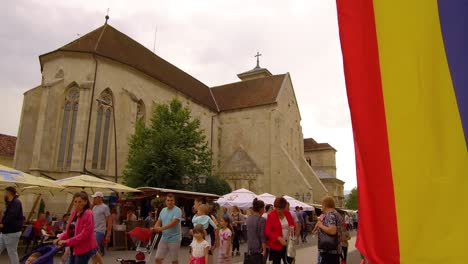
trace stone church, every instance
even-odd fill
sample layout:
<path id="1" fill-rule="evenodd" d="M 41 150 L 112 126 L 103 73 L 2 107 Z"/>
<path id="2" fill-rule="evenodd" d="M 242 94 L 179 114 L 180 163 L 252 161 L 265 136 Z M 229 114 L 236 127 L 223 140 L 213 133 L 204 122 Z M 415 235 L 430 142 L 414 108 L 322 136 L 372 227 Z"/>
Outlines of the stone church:
<path id="1" fill-rule="evenodd" d="M 191 109 L 193 116 L 199 119 L 213 153 L 214 172 L 228 180 L 233 188 L 247 188 L 259 194 L 267 192 L 277 195 L 298 195 L 308 202 L 318 202 L 329 192 L 311 164 L 306 161 L 300 114 L 290 74 L 273 74 L 258 64 L 254 69 L 238 74 L 240 81 L 211 88 L 155 54 L 113 27 L 106 24 L 60 48 L 39 56 L 42 78 L 40 85 L 24 93 L 24 99 L 14 161 L 15 168 L 37 175 L 58 179 L 84 173 L 98 176 L 111 180 L 120 179 L 125 166 L 129 149 L 128 140 L 133 133 L 136 121 L 141 118 L 148 125 L 152 109 L 156 104 L 165 103 L 176 97 Z"/>

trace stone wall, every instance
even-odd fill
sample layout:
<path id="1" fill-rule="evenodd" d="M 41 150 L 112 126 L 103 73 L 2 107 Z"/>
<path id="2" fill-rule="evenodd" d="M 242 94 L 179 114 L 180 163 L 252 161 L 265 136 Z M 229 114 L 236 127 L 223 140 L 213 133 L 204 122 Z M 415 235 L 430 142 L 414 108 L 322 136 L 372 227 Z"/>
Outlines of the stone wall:
<path id="1" fill-rule="evenodd" d="M 12 167 L 13 165 L 13 157 L 9 156 L 1 156 L 0 154 L 0 164 L 5 166 Z"/>
<path id="2" fill-rule="evenodd" d="M 247 188 L 259 194 L 266 192 L 276 195 L 288 195 L 293 196 L 297 193 L 305 193 L 309 192 L 313 194 L 311 202 L 320 200 L 327 192 L 325 187 L 320 181 L 313 171 L 305 162 L 303 150 L 303 138 L 299 111 L 289 75 L 288 74 L 278 97 L 278 103 L 251 108 L 225 112 L 218 115 L 216 124 L 219 124 L 217 136 L 218 136 L 217 169 L 224 176 L 228 178 L 233 188 Z M 232 172 L 226 174 L 225 168 L 230 167 L 228 163 L 232 160 L 232 156 L 239 149 L 245 151 L 262 173 L 253 175 L 246 173 L 243 168 L 239 168 L 237 177 L 242 180 L 235 179 Z M 245 161 L 246 167 L 249 162 Z"/>
<path id="3" fill-rule="evenodd" d="M 14 167 L 22 171 L 29 171 L 31 164 L 32 155 L 35 137 L 37 129 L 38 114 L 42 96 L 42 88 L 43 87 L 39 86 L 24 93 L 22 109 L 19 128 L 18 131 L 18 138 L 15 150 L 15 155 L 13 163 Z"/>
<path id="4" fill-rule="evenodd" d="M 270 119 L 271 111 L 275 108 L 272 106 L 261 106 L 258 107 L 220 113 L 216 119 L 217 129 L 217 152 L 213 148 L 216 162 L 215 167 L 215 171 L 226 177 L 227 175 L 223 174 L 223 169 L 228 165 L 227 163 L 239 148 L 246 152 L 250 158 L 261 171 L 254 176 L 245 175 L 244 180 L 239 179 L 242 183 L 236 185 L 236 181 L 229 181 L 232 188 L 248 188 L 257 193 L 267 192 L 270 190 L 271 182 L 270 178 L 271 154 L 270 129 L 271 123 Z M 249 177 L 254 177 L 253 182 L 248 185 Z M 238 172 L 243 172 L 244 168 L 238 168 Z"/>
<path id="5" fill-rule="evenodd" d="M 114 180 L 115 161 L 113 120 L 110 126 L 107 153 L 107 165 L 104 170 L 92 169 L 93 146 L 95 134 L 98 102 L 96 100 L 103 91 L 111 91 L 116 122 L 118 175 L 121 176 L 126 163 L 128 152 L 128 139 L 134 132 L 134 128 L 137 117 L 137 108 L 138 102 L 142 102 L 145 107 L 145 123 L 149 123 L 152 110 L 155 105 L 161 103 L 166 103 L 176 97 L 192 110 L 192 115 L 200 119 L 202 128 L 206 134 L 208 142 L 211 146 L 211 129 L 212 117 L 215 113 L 203 106 L 197 104 L 181 93 L 129 67 L 113 61 L 98 57 L 98 64 L 93 102 L 91 96 L 94 79 L 95 61 L 91 55 L 59 52 L 46 57 L 43 69 L 43 85 L 25 93 L 21 124 L 19 134 L 15 167 L 22 170 L 29 171 L 37 175 L 41 172 L 46 173 L 55 178 L 62 178 L 82 173 L 86 146 L 86 140 L 88 129 L 89 112 L 92 104 L 92 112 L 89 133 L 86 169 L 93 173 Z M 57 161 L 63 115 L 64 100 L 67 90 L 72 87 L 78 87 L 80 92 L 77 122 L 73 146 L 72 162 L 70 168 L 63 169 L 57 168 Z"/>
<path id="6" fill-rule="evenodd" d="M 336 207 L 344 207 L 344 184 L 341 180 L 335 179 L 322 179 L 323 184 L 324 184 L 329 192 L 329 195 L 333 197 L 335 199 Z"/>
<path id="7" fill-rule="evenodd" d="M 333 149 L 325 149 L 323 150 L 306 151 L 304 155 L 306 159 L 306 160 L 310 160 L 311 164 L 311 165 L 314 169 L 321 170 L 325 172 L 329 175 L 336 178 L 336 157 L 335 159 L 336 151 Z"/>

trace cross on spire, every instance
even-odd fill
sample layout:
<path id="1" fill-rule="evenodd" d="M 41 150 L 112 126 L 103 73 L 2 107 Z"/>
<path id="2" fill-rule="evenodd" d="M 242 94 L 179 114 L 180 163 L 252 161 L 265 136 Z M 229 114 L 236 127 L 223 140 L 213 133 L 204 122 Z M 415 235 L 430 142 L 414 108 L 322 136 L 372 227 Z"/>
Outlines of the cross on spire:
<path id="1" fill-rule="evenodd" d="M 257 51 L 257 53 L 254 57 L 258 58 L 257 59 L 257 63 L 256 68 L 260 68 L 259 61 L 259 57 L 263 55 L 261 54 Z"/>

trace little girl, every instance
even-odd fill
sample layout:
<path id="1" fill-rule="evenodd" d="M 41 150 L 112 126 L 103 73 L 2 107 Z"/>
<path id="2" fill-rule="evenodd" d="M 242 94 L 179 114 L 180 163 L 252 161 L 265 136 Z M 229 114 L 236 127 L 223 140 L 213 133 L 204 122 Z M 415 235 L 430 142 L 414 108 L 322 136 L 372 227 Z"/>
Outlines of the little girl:
<path id="1" fill-rule="evenodd" d="M 232 260 L 230 252 L 231 246 L 232 233 L 231 226 L 231 221 L 229 216 L 224 216 L 221 220 L 220 225 L 221 223 L 221 229 L 219 233 L 219 243 L 218 260 L 217 264 L 228 264 L 232 263 Z"/>
<path id="2" fill-rule="evenodd" d="M 199 224 L 194 227 L 193 232 L 193 236 L 194 238 L 190 246 L 191 250 L 191 258 L 189 262 L 189 264 L 208 264 L 208 254 L 210 246 L 210 244 L 204 239 L 206 234 L 206 232 L 203 226 Z"/>

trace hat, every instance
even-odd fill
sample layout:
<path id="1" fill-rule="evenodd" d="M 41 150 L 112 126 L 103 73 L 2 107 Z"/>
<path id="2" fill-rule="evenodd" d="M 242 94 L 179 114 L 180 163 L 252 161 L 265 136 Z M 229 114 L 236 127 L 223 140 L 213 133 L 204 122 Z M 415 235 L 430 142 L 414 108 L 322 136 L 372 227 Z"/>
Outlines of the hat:
<path id="1" fill-rule="evenodd" d="M 95 192 L 95 194 L 91 196 L 94 198 L 99 197 L 103 198 L 104 196 L 102 192 Z"/>

